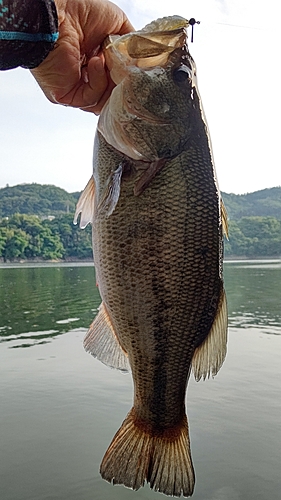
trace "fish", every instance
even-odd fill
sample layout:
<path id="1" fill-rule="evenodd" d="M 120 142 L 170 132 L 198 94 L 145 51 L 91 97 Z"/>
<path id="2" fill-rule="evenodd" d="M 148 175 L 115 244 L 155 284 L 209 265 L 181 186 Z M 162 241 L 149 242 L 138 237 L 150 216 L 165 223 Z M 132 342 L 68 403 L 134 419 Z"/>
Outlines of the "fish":
<path id="1" fill-rule="evenodd" d="M 227 233 L 227 215 L 218 186 L 209 132 L 198 88 L 195 63 L 189 52 L 187 41 L 188 21 L 180 16 L 170 16 L 153 21 L 142 29 L 122 36 L 110 35 L 105 40 L 103 50 L 111 77 L 116 85 L 99 118 L 95 140 L 93 159 L 93 173 L 77 204 L 75 222 L 80 218 L 80 227 L 92 223 L 94 265 L 102 302 L 98 313 L 84 339 L 85 350 L 110 367 L 132 372 L 134 392 L 133 406 L 112 440 L 101 462 L 100 473 L 105 480 L 137 490 L 147 482 L 152 489 L 170 496 L 191 496 L 194 490 L 195 478 L 185 404 L 187 384 L 192 372 L 197 381 L 217 374 L 225 359 L 227 346 L 227 307 L 223 281 L 223 235 Z"/>

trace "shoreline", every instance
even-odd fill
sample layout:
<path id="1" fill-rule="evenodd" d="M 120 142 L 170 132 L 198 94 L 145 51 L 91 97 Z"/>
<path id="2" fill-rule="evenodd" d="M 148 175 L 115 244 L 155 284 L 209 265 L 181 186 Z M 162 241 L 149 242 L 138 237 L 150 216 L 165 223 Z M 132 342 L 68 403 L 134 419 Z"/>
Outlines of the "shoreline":
<path id="1" fill-rule="evenodd" d="M 21 259 L 12 261 L 4 262 L 0 260 L 0 268 L 13 268 L 36 267 L 71 267 L 72 265 L 84 267 L 89 266 L 94 266 L 93 259 L 80 259 L 54 260 L 32 259 Z M 281 256 L 278 257 L 274 256 L 259 257 L 259 256 L 249 258 L 245 256 L 229 256 L 223 259 L 223 263 L 244 262 L 281 262 Z"/>
<path id="2" fill-rule="evenodd" d="M 0 268 L 14 268 L 37 267 L 70 267 L 77 264 L 83 267 L 90 266 L 94 266 L 93 259 L 71 259 L 63 260 L 59 259 L 55 260 L 33 259 L 17 260 L 4 262 L 0 259 Z"/>

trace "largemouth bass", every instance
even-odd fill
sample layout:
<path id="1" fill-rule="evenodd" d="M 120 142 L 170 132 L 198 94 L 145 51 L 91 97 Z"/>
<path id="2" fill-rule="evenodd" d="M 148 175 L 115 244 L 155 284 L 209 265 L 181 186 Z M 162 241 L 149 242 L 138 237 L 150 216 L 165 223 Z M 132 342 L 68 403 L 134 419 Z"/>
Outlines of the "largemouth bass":
<path id="1" fill-rule="evenodd" d="M 192 496 L 195 479 L 191 456 L 187 417 L 185 411 L 185 393 L 191 370 L 197 380 L 217 374 L 225 358 L 227 337 L 227 314 L 222 272 L 223 246 L 223 228 L 226 232 L 226 215 L 217 184 L 210 140 L 196 81 L 196 68 L 187 46 L 187 20 L 174 16 L 157 20 L 146 26 L 143 30 L 122 36 L 109 36 L 105 43 L 104 52 L 108 68 L 116 85 L 100 116 L 95 142 L 93 174 L 77 205 L 76 219 L 81 212 L 80 226 L 92 223 L 94 261 L 102 305 L 87 334 L 84 343 L 86 350 L 106 364 L 121 370 L 131 370 L 134 384 L 134 402 L 131 410 L 113 439 L 102 461 L 100 470 L 103 478 L 115 484 L 123 484 L 136 490 L 148 482 L 152 488 L 170 496 Z"/>

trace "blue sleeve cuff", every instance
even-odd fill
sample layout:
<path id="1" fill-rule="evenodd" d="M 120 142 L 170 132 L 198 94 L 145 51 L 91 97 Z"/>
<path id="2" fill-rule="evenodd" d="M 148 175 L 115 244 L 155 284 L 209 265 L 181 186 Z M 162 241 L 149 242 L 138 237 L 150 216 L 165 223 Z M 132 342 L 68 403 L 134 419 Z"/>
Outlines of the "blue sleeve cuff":
<path id="1" fill-rule="evenodd" d="M 45 42 L 54 43 L 58 40 L 59 34 L 58 32 L 50 34 L 44 33 L 31 33 L 12 31 L 0 31 L 0 40 L 17 40 L 22 41 L 37 42 L 41 42 L 41 41 Z"/>

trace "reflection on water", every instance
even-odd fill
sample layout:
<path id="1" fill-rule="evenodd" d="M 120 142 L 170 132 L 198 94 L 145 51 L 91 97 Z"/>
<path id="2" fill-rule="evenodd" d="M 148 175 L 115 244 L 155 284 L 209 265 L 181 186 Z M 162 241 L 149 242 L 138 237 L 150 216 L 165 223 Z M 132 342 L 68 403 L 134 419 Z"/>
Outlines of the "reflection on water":
<path id="1" fill-rule="evenodd" d="M 0 302 L 2 306 L 0 316 L 0 342 L 11 342 L 10 347 L 26 347 L 48 341 L 57 336 L 74 329 L 87 328 L 97 313 L 100 302 L 99 292 L 95 284 L 95 273 L 93 265 L 80 265 L 70 264 L 62 266 L 55 265 L 41 266 L 37 264 L 34 268 L 30 266 L 20 267 L 7 266 L 0 268 Z M 239 262 L 226 262 L 224 271 L 229 313 L 229 326 L 237 328 L 258 328 L 265 333 L 275 335 L 281 335 L 281 261 L 241 261 Z"/>
<path id="2" fill-rule="evenodd" d="M 96 286 L 93 266 L 71 265 L 66 266 L 0 267 L 0 367 L 0 500 L 165 500 L 165 496 L 152 491 L 147 486 L 135 492 L 120 486 L 113 487 L 99 477 L 99 465 L 108 444 L 132 405 L 132 376 L 122 374 L 108 368 L 83 351 L 82 339 L 98 308 L 100 300 Z M 280 385 L 281 319 L 281 262 L 226 262 L 225 277 L 230 319 L 228 354 L 224 365 L 214 380 L 197 383 L 191 378 L 186 399 L 190 429 L 192 452 L 196 473 L 196 485 L 193 500 L 260 500 L 280 498 L 281 389 Z"/>
<path id="3" fill-rule="evenodd" d="M 260 328 L 264 333 L 273 334 L 281 334 L 281 261 L 246 261 L 248 262 L 225 263 L 225 284 L 227 292 L 229 315 L 229 325 L 238 328 Z"/>
<path id="4" fill-rule="evenodd" d="M 0 301 L 2 305 L 0 319 L 0 341 L 13 341 L 13 347 L 22 346 L 26 347 L 43 342 L 76 328 L 89 326 L 96 314 L 100 301 L 99 293 L 95 285 L 95 274 L 93 265 L 79 267 L 72 264 L 72 266 L 42 266 L 18 268 L 0 268 Z"/>

